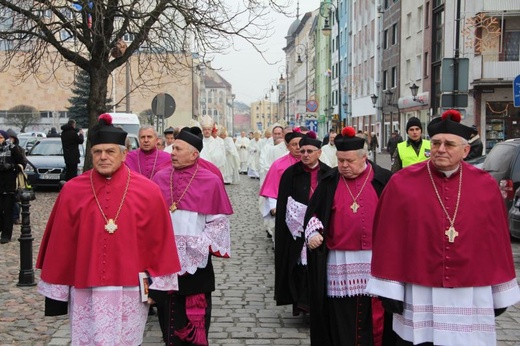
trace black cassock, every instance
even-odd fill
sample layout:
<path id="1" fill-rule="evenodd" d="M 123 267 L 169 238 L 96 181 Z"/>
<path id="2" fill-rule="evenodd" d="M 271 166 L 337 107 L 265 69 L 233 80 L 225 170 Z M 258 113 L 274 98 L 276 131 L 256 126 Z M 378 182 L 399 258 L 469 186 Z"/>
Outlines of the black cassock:
<path id="1" fill-rule="evenodd" d="M 307 268 L 298 264 L 304 242 L 304 234 L 300 237 L 294 239 L 287 226 L 286 221 L 287 202 L 290 195 L 297 202 L 307 205 L 309 200 L 311 184 L 311 173 L 305 170 L 302 162 L 299 162 L 286 169 L 281 178 L 278 195 L 276 208 L 275 229 L 275 298 L 277 305 L 284 305 L 295 304 L 304 310 L 308 310 L 308 303 Z M 332 168 L 321 162 L 319 162 L 318 180 Z"/>
<path id="2" fill-rule="evenodd" d="M 333 334 L 338 331 L 348 336 L 350 340 L 349 345 L 373 345 L 370 333 L 371 325 L 366 331 L 352 330 L 348 326 L 355 326 L 357 318 L 347 321 L 340 321 L 331 316 L 337 315 L 331 309 L 329 304 L 334 304 L 335 309 L 346 309 L 363 311 L 363 319 L 367 319 L 366 314 L 370 313 L 371 309 L 367 309 L 367 304 L 370 304 L 370 296 L 357 296 L 346 299 L 329 299 L 327 293 L 327 261 L 329 251 L 327 247 L 326 234 L 330 220 L 334 197 L 340 177 L 338 168 L 334 168 L 324 176 L 308 204 L 305 220 L 305 228 L 311 216 L 316 216 L 323 224 L 323 242 L 321 246 L 311 251 L 307 251 L 310 303 L 310 319 L 311 345 L 323 346 L 338 345 L 338 336 Z M 391 176 L 391 172 L 375 164 L 367 161 L 367 164 L 372 164 L 374 175 L 371 183 L 379 197 Z M 391 314 L 385 314 L 383 337 L 383 346 L 390 345 L 395 345 L 395 334 L 392 330 Z"/>

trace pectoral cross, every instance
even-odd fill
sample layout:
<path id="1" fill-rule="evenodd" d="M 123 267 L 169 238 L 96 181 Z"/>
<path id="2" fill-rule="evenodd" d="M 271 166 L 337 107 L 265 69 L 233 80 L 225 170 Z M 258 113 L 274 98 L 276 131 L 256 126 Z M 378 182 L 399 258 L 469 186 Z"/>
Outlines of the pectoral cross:
<path id="1" fill-rule="evenodd" d="M 105 227 L 105 229 L 108 233 L 113 234 L 118 228 L 117 224 L 115 223 L 113 219 L 109 219 L 106 224 Z"/>
<path id="2" fill-rule="evenodd" d="M 459 234 L 455 229 L 453 226 L 450 226 L 448 230 L 445 231 L 445 235 L 447 236 L 450 243 L 454 243 L 455 237 L 457 237 Z"/>
<path id="3" fill-rule="evenodd" d="M 177 203 L 175 202 L 173 202 L 169 209 L 171 212 L 175 212 L 177 209 Z"/>
<path id="4" fill-rule="evenodd" d="M 358 210 L 360 206 L 358 205 L 356 201 L 355 201 L 351 204 L 350 208 L 352 209 L 353 213 L 357 213 L 357 209 Z"/>

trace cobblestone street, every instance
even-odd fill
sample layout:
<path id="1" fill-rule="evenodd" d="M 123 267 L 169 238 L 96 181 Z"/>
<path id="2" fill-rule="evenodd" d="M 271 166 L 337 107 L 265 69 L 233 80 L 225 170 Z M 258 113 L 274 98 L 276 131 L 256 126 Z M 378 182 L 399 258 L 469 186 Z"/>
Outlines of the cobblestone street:
<path id="1" fill-rule="evenodd" d="M 258 180 L 253 180 L 241 174 L 241 184 L 226 186 L 234 208 L 235 213 L 232 217 L 232 257 L 228 259 L 214 259 L 213 263 L 216 273 L 217 290 L 213 294 L 213 309 L 210 336 L 210 345 L 309 345 L 309 330 L 302 317 L 293 317 L 291 307 L 276 307 L 273 297 L 274 271 L 274 258 L 273 243 L 265 235 L 258 209 Z M 15 226 L 13 241 L 0 247 L 0 274 L 2 279 L 0 283 L 0 335 L 0 345 L 69 345 L 68 319 L 64 317 L 43 317 L 43 297 L 37 294 L 35 286 L 25 287 L 17 287 L 19 268 L 19 246 L 18 239 L 20 226 Z M 33 255 L 35 261 L 44 227 L 57 194 L 51 191 L 43 192 L 39 191 L 31 206 L 31 225 L 34 238 Z M 498 346 L 520 346 L 520 303 L 498 318 Z M 160 328 L 156 316 L 150 316 L 147 326 L 143 345 L 162 345 Z M 520 242 L 512 241 L 517 273 L 520 276 Z M 389 156 L 384 154 L 376 156 L 378 163 L 385 167 L 389 168 Z M 40 274 L 36 271 L 36 283 Z"/>

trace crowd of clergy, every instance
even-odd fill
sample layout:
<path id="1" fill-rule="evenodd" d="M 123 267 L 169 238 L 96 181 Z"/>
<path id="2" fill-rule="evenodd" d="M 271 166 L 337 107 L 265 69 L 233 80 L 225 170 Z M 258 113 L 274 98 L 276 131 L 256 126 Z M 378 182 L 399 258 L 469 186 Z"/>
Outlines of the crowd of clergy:
<path id="1" fill-rule="evenodd" d="M 89 134 L 94 168 L 65 183 L 49 219 L 36 265 L 42 270 L 38 289 L 46 298 L 46 315 L 70 314 L 72 345 L 141 345 L 149 304 L 156 307 L 165 345 L 207 345 L 215 280 L 212 259 L 231 257 L 231 233 L 229 216 L 234 212 L 224 185 L 239 184 L 241 173 L 258 182 L 258 206 L 263 222 L 257 228 L 271 240 L 274 253 L 274 298 L 277 304 L 291 306 L 293 316 L 301 316 L 309 325 L 312 346 L 496 345 L 495 318 L 520 300 L 510 242 L 505 208 L 496 182 L 489 174 L 464 162 L 471 149 L 469 140 L 475 136 L 475 129 L 462 124 L 460 112 L 451 109 L 427 124 L 429 141 L 425 137 L 421 121 L 411 117 L 406 126 L 408 139 L 396 145 L 391 171 L 374 163 L 377 138 L 370 140 L 348 125 L 338 133 L 331 130 L 323 140 L 306 128 L 274 124 L 271 128 L 234 137 L 207 115 L 183 128 L 167 128 L 160 136 L 152 126 L 142 126 L 139 131 L 139 149 L 128 152 L 125 147 L 126 132 L 112 125 L 110 116 L 104 113 Z M 76 195 L 89 196 L 78 201 Z"/>

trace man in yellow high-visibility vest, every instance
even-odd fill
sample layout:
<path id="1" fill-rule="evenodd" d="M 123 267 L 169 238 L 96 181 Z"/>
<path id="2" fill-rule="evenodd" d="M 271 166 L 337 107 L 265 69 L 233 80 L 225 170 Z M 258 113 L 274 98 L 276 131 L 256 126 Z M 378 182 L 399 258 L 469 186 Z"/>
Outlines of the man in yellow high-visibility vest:
<path id="1" fill-rule="evenodd" d="M 391 171 L 394 172 L 411 165 L 417 163 L 427 160 L 430 156 L 430 141 L 422 138 L 422 124 L 419 118 L 413 117 L 408 120 L 406 125 L 406 129 L 408 136 L 407 140 L 398 144 L 393 156 L 393 162 Z"/>

